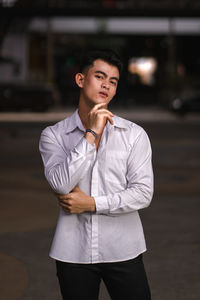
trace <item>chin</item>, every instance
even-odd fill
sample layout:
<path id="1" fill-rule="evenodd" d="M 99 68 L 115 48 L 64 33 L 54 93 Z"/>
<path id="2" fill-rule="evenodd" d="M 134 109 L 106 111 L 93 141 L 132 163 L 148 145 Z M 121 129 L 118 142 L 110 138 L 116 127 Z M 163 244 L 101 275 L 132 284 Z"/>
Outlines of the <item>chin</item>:
<path id="1" fill-rule="evenodd" d="M 97 105 L 98 104 L 105 103 L 107 106 L 111 100 L 110 100 L 103 98 L 99 97 L 101 98 L 92 99 L 91 98 L 89 102 L 91 107 Z"/>
<path id="2" fill-rule="evenodd" d="M 109 100 L 106 98 L 99 98 L 96 100 L 96 104 L 105 103 L 108 105 L 111 100 Z"/>
<path id="3" fill-rule="evenodd" d="M 94 106 L 98 104 L 104 103 L 108 103 L 107 102 L 102 100 L 98 100 L 94 101 L 94 100 L 89 103 L 93 106 Z"/>

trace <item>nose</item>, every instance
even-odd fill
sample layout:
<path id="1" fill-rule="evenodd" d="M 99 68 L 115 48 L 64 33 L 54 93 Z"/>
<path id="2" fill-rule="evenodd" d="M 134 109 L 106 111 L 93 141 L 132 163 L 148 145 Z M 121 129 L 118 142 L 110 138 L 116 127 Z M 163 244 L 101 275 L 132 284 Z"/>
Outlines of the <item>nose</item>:
<path id="1" fill-rule="evenodd" d="M 109 82 L 105 80 L 102 82 L 102 88 L 109 89 Z"/>

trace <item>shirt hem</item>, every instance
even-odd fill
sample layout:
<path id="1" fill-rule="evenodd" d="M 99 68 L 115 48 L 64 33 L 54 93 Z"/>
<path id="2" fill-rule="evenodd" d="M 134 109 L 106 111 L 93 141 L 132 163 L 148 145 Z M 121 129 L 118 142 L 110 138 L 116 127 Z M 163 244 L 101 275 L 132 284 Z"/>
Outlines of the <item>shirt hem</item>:
<path id="1" fill-rule="evenodd" d="M 52 259 L 68 263 L 81 264 L 90 264 L 107 263 L 114 263 L 126 261 L 133 259 L 147 251 L 146 247 L 144 250 L 138 251 L 140 252 L 135 255 L 132 255 L 129 257 L 123 259 L 113 260 L 107 260 L 91 261 L 87 261 L 85 262 L 81 261 L 77 261 L 65 259 L 59 258 L 53 255 L 49 254 L 50 258 L 52 258 Z"/>

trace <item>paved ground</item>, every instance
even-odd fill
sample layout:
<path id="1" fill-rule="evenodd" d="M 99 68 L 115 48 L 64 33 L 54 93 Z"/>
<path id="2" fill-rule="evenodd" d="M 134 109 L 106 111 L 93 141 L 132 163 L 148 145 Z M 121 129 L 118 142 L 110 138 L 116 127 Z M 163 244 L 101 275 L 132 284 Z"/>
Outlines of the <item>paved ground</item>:
<path id="1" fill-rule="evenodd" d="M 145 128 L 151 139 L 153 151 L 153 160 L 155 176 L 155 195 L 151 206 L 141 212 L 147 242 L 148 250 L 144 257 L 151 287 L 153 300 L 200 300 L 200 267 L 199 263 L 200 243 L 200 224 L 199 220 L 200 192 L 200 115 L 191 115 L 185 118 L 181 119 L 156 109 L 146 111 L 142 110 L 134 111 L 118 111 L 121 115 L 134 120 Z M 38 141 L 41 130 L 49 124 L 63 117 L 64 113 L 58 112 L 52 112 L 48 114 L 0 114 L 0 137 L 1 141 L 0 152 L 0 199 L 0 291 L 2 300 L 60 300 L 60 296 L 55 271 L 54 262 L 47 256 L 57 218 L 58 209 L 56 201 L 44 179 L 40 157 L 38 151 Z M 104 300 L 110 299 L 103 285 L 99 299 Z M 68 109 L 67 114 L 72 113 Z"/>

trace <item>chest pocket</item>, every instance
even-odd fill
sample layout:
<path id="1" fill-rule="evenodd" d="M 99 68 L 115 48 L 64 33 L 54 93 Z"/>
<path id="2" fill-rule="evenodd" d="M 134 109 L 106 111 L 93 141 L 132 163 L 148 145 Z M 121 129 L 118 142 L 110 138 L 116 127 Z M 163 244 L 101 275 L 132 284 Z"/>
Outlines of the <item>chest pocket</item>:
<path id="1" fill-rule="evenodd" d="M 127 167 L 127 163 L 128 155 L 129 153 L 125 151 L 110 150 L 106 152 L 105 163 L 105 177 L 108 182 L 122 187 L 125 187 L 127 183 L 126 179 Z"/>

